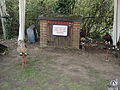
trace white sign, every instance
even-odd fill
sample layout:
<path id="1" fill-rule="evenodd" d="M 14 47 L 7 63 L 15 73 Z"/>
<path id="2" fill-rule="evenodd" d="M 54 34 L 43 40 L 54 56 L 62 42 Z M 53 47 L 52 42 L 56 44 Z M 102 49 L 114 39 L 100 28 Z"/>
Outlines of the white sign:
<path id="1" fill-rule="evenodd" d="M 53 30 L 52 34 L 54 35 L 61 36 L 67 36 L 68 28 L 68 26 L 66 25 L 53 25 Z"/>

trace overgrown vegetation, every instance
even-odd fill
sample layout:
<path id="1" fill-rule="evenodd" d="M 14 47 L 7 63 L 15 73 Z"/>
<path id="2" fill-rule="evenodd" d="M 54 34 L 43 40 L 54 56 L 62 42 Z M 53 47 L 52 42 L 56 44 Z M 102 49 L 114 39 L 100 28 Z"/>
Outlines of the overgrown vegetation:
<path id="1" fill-rule="evenodd" d="M 25 0 L 27 1 L 26 8 L 26 29 L 29 25 L 33 24 L 37 24 L 35 25 L 38 26 L 37 17 L 40 16 L 58 16 L 62 15 L 63 17 L 66 16 L 74 16 L 81 17 L 83 20 L 81 24 L 81 29 L 86 31 L 86 33 L 89 37 L 96 38 L 100 39 L 102 35 L 106 32 L 110 32 L 112 30 L 113 20 L 113 0 L 66 0 L 68 1 L 64 0 Z M 10 36 L 11 34 L 13 35 L 9 37 L 12 37 L 17 34 L 19 25 L 18 20 L 18 3 L 19 5 L 18 0 L 6 0 L 6 2 L 7 10 L 12 20 L 10 22 L 12 23 L 8 25 L 12 26 L 11 27 Z"/>
<path id="2" fill-rule="evenodd" d="M 56 4 L 54 12 L 60 14 L 68 14 L 66 15 L 71 14 L 75 15 L 73 13 L 75 5 L 75 0 L 66 0 L 68 1 L 64 0 L 58 0 Z"/>

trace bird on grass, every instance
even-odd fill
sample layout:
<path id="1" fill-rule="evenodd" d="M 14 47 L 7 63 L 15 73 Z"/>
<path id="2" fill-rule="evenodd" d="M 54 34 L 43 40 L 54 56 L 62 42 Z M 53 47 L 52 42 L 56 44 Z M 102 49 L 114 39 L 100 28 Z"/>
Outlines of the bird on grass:
<path id="1" fill-rule="evenodd" d="M 20 55 L 21 57 L 22 55 L 22 67 L 25 67 L 26 65 L 26 61 L 27 51 L 27 47 L 24 41 L 23 40 L 19 40 L 18 43 L 17 51 Z"/>

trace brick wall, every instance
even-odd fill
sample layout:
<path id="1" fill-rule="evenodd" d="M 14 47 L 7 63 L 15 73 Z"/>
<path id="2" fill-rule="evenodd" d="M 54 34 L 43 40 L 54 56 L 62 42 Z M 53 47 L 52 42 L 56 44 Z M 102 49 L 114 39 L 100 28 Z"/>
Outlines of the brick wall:
<path id="1" fill-rule="evenodd" d="M 47 46 L 47 20 L 40 20 L 40 46 Z"/>
<path id="2" fill-rule="evenodd" d="M 80 36 L 80 22 L 73 22 L 73 34 L 72 38 L 73 36 L 72 41 L 72 47 L 75 48 L 79 48 L 79 44 Z"/>
<path id="3" fill-rule="evenodd" d="M 71 48 L 76 48 L 79 49 L 79 40 L 80 40 L 80 22 L 77 21 L 72 21 L 72 29 L 71 29 L 72 30 L 72 36 L 71 37 L 73 38 L 71 39 L 72 45 Z M 47 36 L 48 34 L 47 33 L 48 33 L 48 23 L 50 23 L 50 20 L 40 20 L 40 46 L 47 46 Z M 61 23 L 61 21 L 60 21 L 60 24 L 65 24 L 65 22 Z M 56 21 L 59 22 L 59 21 Z M 71 24 L 71 22 L 70 23 Z M 52 22 L 52 21 L 51 22 Z M 57 24 L 58 24 L 58 23 Z M 68 23 L 69 24 L 69 23 Z"/>

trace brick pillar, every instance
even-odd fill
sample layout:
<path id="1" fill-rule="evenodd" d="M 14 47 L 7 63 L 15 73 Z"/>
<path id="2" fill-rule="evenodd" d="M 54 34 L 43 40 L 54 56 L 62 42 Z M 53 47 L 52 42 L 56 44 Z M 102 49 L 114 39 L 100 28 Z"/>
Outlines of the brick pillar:
<path id="1" fill-rule="evenodd" d="M 80 35 L 80 22 L 73 22 L 73 34 L 72 38 L 73 36 L 72 41 L 72 47 L 75 48 L 79 49 L 79 45 Z"/>
<path id="2" fill-rule="evenodd" d="M 40 20 L 40 46 L 47 46 L 47 20 Z"/>

